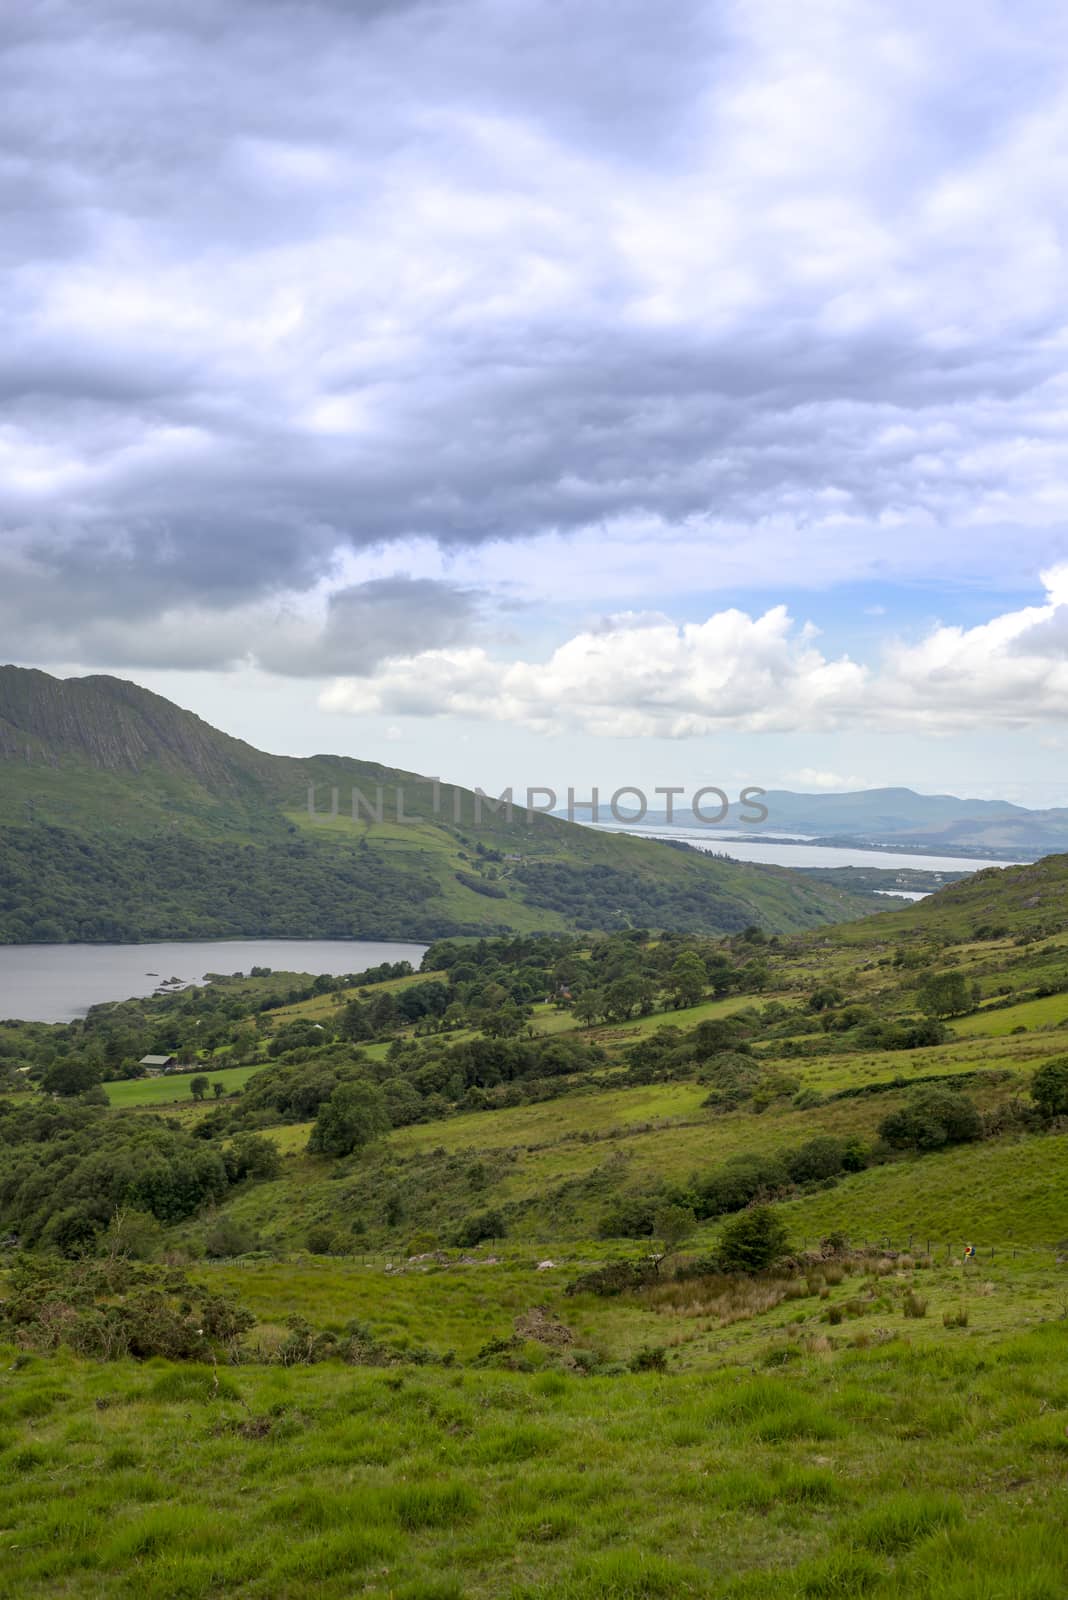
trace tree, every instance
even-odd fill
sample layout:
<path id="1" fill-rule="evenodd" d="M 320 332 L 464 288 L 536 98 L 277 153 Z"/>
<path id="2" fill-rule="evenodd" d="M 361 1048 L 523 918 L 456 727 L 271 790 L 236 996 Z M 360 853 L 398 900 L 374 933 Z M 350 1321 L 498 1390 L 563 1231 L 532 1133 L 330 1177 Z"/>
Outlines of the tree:
<path id="1" fill-rule="evenodd" d="M 696 1226 L 696 1218 L 692 1207 L 676 1204 L 668 1204 L 658 1209 L 653 1219 L 653 1235 L 661 1242 L 664 1256 L 671 1254 L 686 1239 L 691 1236 Z"/>
<path id="2" fill-rule="evenodd" d="M 346 1006 L 342 1014 L 338 1030 L 340 1037 L 351 1042 L 360 1042 L 372 1039 L 374 1032 L 366 1006 L 358 1000 L 352 1000 Z"/>
<path id="3" fill-rule="evenodd" d="M 769 963 L 760 957 L 747 962 L 738 975 L 738 987 L 743 991 L 761 992 L 769 985 L 771 978 L 771 969 Z"/>
<path id="4" fill-rule="evenodd" d="M 642 1006 L 647 985 L 638 975 L 625 975 L 616 979 L 609 984 L 605 992 L 605 1003 L 612 1018 L 616 1020 L 627 1020 Z"/>
<path id="5" fill-rule="evenodd" d="M 734 967 L 727 956 L 717 951 L 706 957 L 704 962 L 708 981 L 714 995 L 718 997 L 725 995 L 730 991 L 734 981 Z"/>
<path id="6" fill-rule="evenodd" d="M 810 994 L 807 1003 L 809 1009 L 814 1012 L 821 1012 L 838 1006 L 843 998 L 841 990 L 834 985 L 820 986 Z"/>
<path id="7" fill-rule="evenodd" d="M 228 1175 L 233 1183 L 248 1178 L 273 1179 L 280 1175 L 282 1168 L 282 1158 L 274 1141 L 262 1135 L 247 1130 L 236 1135 L 230 1148 L 224 1154 Z"/>
<path id="8" fill-rule="evenodd" d="M 786 1251 L 787 1235 L 783 1222 L 771 1207 L 758 1206 L 742 1212 L 724 1227 L 717 1253 L 720 1269 L 727 1273 L 755 1273 L 771 1267 Z"/>
<path id="9" fill-rule="evenodd" d="M 949 1144 L 974 1140 L 982 1136 L 982 1120 L 975 1104 L 965 1095 L 952 1089 L 938 1086 L 928 1086 L 915 1091 L 898 1110 L 889 1114 L 879 1125 L 879 1134 L 891 1146 L 901 1149 L 930 1150 Z"/>
<path id="10" fill-rule="evenodd" d="M 1048 1119 L 1068 1115 L 1068 1055 L 1049 1061 L 1036 1071 L 1031 1084 L 1031 1095 L 1043 1117 Z"/>
<path id="11" fill-rule="evenodd" d="M 965 977 L 959 972 L 932 973 L 925 977 L 918 987 L 917 996 L 919 1007 L 928 1015 L 938 1017 L 961 1015 L 972 1009 L 971 995 Z"/>
<path id="12" fill-rule="evenodd" d="M 103 1242 L 111 1255 L 139 1260 L 149 1260 L 159 1245 L 162 1231 L 158 1220 L 149 1212 L 139 1211 L 123 1206 L 117 1209 L 110 1220 Z"/>
<path id="13" fill-rule="evenodd" d="M 198 1074 L 191 1079 L 189 1085 L 191 1094 L 196 1101 L 203 1101 L 210 1086 L 210 1081 L 206 1076 Z"/>
<path id="14" fill-rule="evenodd" d="M 100 1074 L 96 1066 L 89 1060 L 83 1057 L 58 1060 L 44 1074 L 42 1085 L 47 1092 L 64 1098 L 79 1095 L 99 1084 Z"/>
<path id="15" fill-rule="evenodd" d="M 212 1084 L 213 1094 L 216 1099 L 222 1098 L 225 1093 L 225 1087 L 219 1080 L 215 1080 Z"/>
<path id="16" fill-rule="evenodd" d="M 587 1027 L 591 1027 L 604 1012 L 605 998 L 602 992 L 598 989 L 588 989 L 579 995 L 572 1008 L 574 1016 Z"/>
<path id="17" fill-rule="evenodd" d="M 375 1033 L 387 1032 L 397 1024 L 397 1003 L 392 993 L 385 992 L 374 997 L 370 1003 L 368 1010 L 370 1023 Z"/>
<path id="18" fill-rule="evenodd" d="M 675 1006 L 679 1008 L 696 1005 L 703 996 L 706 983 L 706 971 L 703 963 L 693 951 L 685 951 L 677 957 L 668 974 L 668 980 Z"/>
<path id="19" fill-rule="evenodd" d="M 341 1082 L 320 1107 L 307 1146 L 309 1152 L 339 1157 L 350 1155 L 390 1129 L 390 1121 L 382 1094 L 373 1083 L 360 1079 Z"/>

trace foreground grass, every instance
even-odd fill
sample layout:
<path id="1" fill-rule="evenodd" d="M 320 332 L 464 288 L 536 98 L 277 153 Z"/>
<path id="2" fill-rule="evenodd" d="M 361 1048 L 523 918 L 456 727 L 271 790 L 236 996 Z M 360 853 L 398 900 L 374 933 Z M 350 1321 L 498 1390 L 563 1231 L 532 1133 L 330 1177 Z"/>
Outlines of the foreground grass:
<path id="1" fill-rule="evenodd" d="M 1006 1338 L 957 1331 L 925 1344 L 902 1335 L 875 1346 L 766 1339 L 754 1362 L 662 1374 L 583 1377 L 544 1371 L 239 1367 L 220 1373 L 153 1362 L 94 1366 L 63 1355 L 42 1358 L 0 1348 L 0 1518 L 6 1592 L 26 1598 L 83 1595 L 151 1600 L 237 1595 L 274 1600 L 341 1600 L 356 1595 L 398 1600 L 641 1600 L 645 1597 L 825 1597 L 869 1594 L 899 1600 L 1061 1600 L 1068 1587 L 1065 1327 L 1054 1323 Z"/>

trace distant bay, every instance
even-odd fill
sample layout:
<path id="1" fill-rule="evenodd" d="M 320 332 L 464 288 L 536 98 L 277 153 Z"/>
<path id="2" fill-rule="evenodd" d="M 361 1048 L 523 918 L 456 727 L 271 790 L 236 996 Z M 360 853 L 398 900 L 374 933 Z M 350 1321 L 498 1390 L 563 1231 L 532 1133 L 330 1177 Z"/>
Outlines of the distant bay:
<path id="1" fill-rule="evenodd" d="M 203 982 L 206 973 L 248 973 L 253 966 L 317 975 L 346 975 L 389 962 L 409 961 L 417 970 L 427 946 L 413 943 L 334 940 L 257 940 L 253 939 L 122 945 L 0 945 L 0 1019 L 64 1023 L 84 1014 L 91 1005 L 150 995 L 165 981 L 177 977 L 182 985 Z"/>
<path id="2" fill-rule="evenodd" d="M 887 848 L 817 843 L 808 836 L 780 834 L 750 835 L 724 834 L 711 827 L 699 829 L 680 826 L 665 828 L 619 824 L 583 824 L 602 831 L 627 832 L 635 836 L 684 842 L 695 848 L 739 861 L 801 869 L 816 867 L 855 867 L 934 872 L 972 873 L 990 867 L 1006 867 L 1027 864 L 993 857 L 940 855 Z"/>

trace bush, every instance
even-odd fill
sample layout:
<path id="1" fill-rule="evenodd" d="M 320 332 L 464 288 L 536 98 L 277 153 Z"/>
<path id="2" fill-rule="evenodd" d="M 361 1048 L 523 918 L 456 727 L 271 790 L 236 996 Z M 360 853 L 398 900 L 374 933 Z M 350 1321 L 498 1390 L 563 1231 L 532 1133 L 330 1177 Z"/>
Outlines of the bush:
<path id="1" fill-rule="evenodd" d="M 733 1158 L 722 1167 L 695 1183 L 695 1211 L 698 1219 L 703 1220 L 741 1210 L 756 1198 L 773 1196 L 785 1192 L 790 1186 L 790 1176 L 782 1160 L 778 1157 L 747 1155 Z"/>
<path id="2" fill-rule="evenodd" d="M 905 1294 L 903 1306 L 903 1313 L 906 1318 L 919 1319 L 926 1317 L 928 1304 L 927 1299 L 911 1290 Z"/>
<path id="3" fill-rule="evenodd" d="M 727 1273 L 755 1273 L 771 1267 L 786 1252 L 787 1238 L 784 1223 L 769 1206 L 759 1206 L 743 1212 L 724 1227 L 717 1253 L 720 1269 Z"/>
<path id="4" fill-rule="evenodd" d="M 665 1372 L 667 1367 L 666 1350 L 662 1347 L 644 1346 L 633 1355 L 629 1364 L 631 1371 L 636 1373 L 648 1371 Z"/>
<path id="5" fill-rule="evenodd" d="M 306 1247 L 313 1254 L 326 1255 L 343 1254 L 345 1243 L 342 1236 L 336 1228 L 329 1224 L 317 1224 L 310 1228 L 306 1236 Z"/>
<path id="6" fill-rule="evenodd" d="M 653 1282 L 657 1276 L 655 1268 L 650 1262 L 615 1261 L 581 1275 L 566 1287 L 565 1292 L 569 1296 L 582 1293 L 590 1293 L 604 1297 L 612 1297 L 623 1293 L 640 1289 Z"/>
<path id="7" fill-rule="evenodd" d="M 1037 1070 L 1032 1080 L 1031 1095 L 1041 1114 L 1048 1119 L 1068 1115 L 1068 1056 L 1049 1061 Z"/>
<path id="8" fill-rule="evenodd" d="M 879 1134 L 892 1148 L 924 1151 L 959 1142 L 968 1142 L 981 1137 L 983 1128 L 981 1115 L 974 1103 L 965 1095 L 951 1088 L 940 1086 L 929 1086 L 914 1092 L 902 1107 L 888 1115 L 879 1125 Z"/>
<path id="9" fill-rule="evenodd" d="M 374 1084 L 364 1080 L 352 1080 L 340 1083 L 325 1103 L 320 1106 L 307 1146 L 309 1152 L 342 1158 L 359 1150 L 375 1138 L 389 1130 L 390 1122 L 382 1094 Z"/>
<path id="10" fill-rule="evenodd" d="M 246 1131 L 236 1135 L 230 1148 L 224 1152 L 224 1161 L 230 1182 L 235 1183 L 247 1178 L 274 1179 L 280 1175 L 282 1168 L 282 1158 L 273 1140 L 258 1134 Z"/>
<path id="11" fill-rule="evenodd" d="M 212 1339 L 231 1344 L 255 1322 L 251 1314 L 223 1296 L 210 1293 L 175 1272 L 114 1257 L 71 1265 L 26 1258 L 11 1270 L 8 1296 L 0 1302 L 0 1324 L 17 1329 L 21 1341 L 49 1351 L 62 1343 L 81 1356 L 99 1359 L 164 1357 L 173 1360 L 203 1360 L 212 1356 Z"/>
<path id="12" fill-rule="evenodd" d="M 470 1215 L 461 1223 L 454 1237 L 455 1244 L 461 1248 L 473 1248 L 484 1241 L 504 1237 L 507 1232 L 507 1225 L 502 1214 L 495 1210 L 488 1210 L 483 1212 Z"/>
<path id="13" fill-rule="evenodd" d="M 213 1223 L 206 1233 L 204 1242 L 205 1252 L 209 1258 L 219 1259 L 242 1255 L 261 1248 L 261 1242 L 253 1230 L 233 1218 L 224 1216 Z"/>

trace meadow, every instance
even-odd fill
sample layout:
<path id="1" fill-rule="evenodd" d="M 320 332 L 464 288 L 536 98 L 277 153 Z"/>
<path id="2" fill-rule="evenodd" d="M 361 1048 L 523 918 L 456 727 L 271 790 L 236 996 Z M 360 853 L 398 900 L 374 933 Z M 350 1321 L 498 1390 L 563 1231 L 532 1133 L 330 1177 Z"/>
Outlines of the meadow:
<path id="1" fill-rule="evenodd" d="M 109 1081 L 104 1086 L 110 1105 L 117 1109 L 133 1109 L 188 1101 L 194 1103 L 190 1085 L 193 1077 L 206 1076 L 211 1084 L 220 1083 L 227 1095 L 241 1088 L 259 1068 L 255 1065 L 214 1068 L 206 1062 L 196 1073 L 170 1074 L 146 1078 Z M 214 1092 L 210 1087 L 205 1098 L 210 1101 Z"/>
<path id="2" fill-rule="evenodd" d="M 732 1307 L 668 1285 L 628 1304 L 565 1296 L 527 1261 L 389 1274 L 319 1262 L 213 1268 L 268 1317 L 292 1305 L 317 1318 L 369 1317 L 378 1331 L 441 1340 L 433 1360 L 369 1369 L 326 1362 L 316 1366 L 97 1363 L 0 1346 L 0 1513 L 7 1592 L 32 1600 L 72 1594 L 159 1600 L 236 1594 L 268 1600 L 629 1600 L 682 1596 L 751 1600 L 871 1595 L 903 1600 L 1062 1600 L 1068 1580 L 1064 1540 L 1068 1331 L 1055 1317 L 1064 1282 L 1051 1267 L 1000 1263 L 963 1282 L 961 1269 L 872 1261 L 837 1283 L 768 1283 L 764 1310 L 753 1292 Z M 563 1351 L 528 1339 L 508 1356 L 518 1370 L 477 1357 L 477 1341 L 506 1334 L 535 1296 L 575 1334 Z M 663 1368 L 643 1371 L 641 1352 L 659 1344 Z M 902 1315 L 910 1296 L 925 1301 L 924 1317 Z M 944 1326 L 964 1306 L 969 1326 Z"/>

